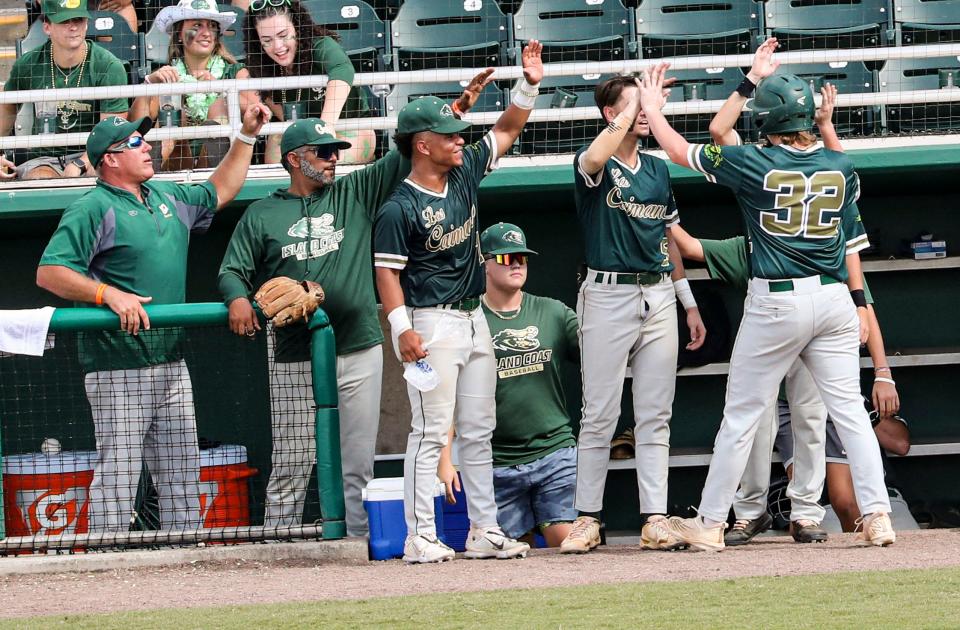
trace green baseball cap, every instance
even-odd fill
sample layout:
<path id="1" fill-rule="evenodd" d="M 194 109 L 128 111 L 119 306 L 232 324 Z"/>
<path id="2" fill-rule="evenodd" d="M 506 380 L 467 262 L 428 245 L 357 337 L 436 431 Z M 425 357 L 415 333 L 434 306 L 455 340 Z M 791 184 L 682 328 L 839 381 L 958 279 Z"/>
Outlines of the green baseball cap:
<path id="1" fill-rule="evenodd" d="M 129 121 L 123 118 L 115 116 L 103 120 L 96 125 L 90 133 L 87 139 L 86 146 L 87 157 L 94 168 L 98 167 L 103 157 L 108 151 L 111 146 L 128 138 L 138 131 L 143 136 L 153 127 L 154 121 L 148 117 L 141 118 L 137 120 Z"/>
<path id="2" fill-rule="evenodd" d="M 284 157 L 290 152 L 304 146 L 325 145 L 334 145 L 339 149 L 348 149 L 352 146 L 350 142 L 336 138 L 333 131 L 325 122 L 318 118 L 304 118 L 294 122 L 284 131 L 281 141 L 281 153 Z"/>
<path id="3" fill-rule="evenodd" d="M 401 109 L 398 116 L 398 134 L 411 134 L 424 131 L 430 131 L 441 134 L 449 134 L 456 133 L 468 128 L 470 124 L 456 118 L 450 105 L 441 99 L 433 96 L 427 96 L 418 98 L 410 102 Z"/>
<path id="4" fill-rule="evenodd" d="M 525 234 L 522 229 L 513 224 L 500 222 L 487 228 L 480 236 L 481 244 L 481 250 L 484 255 L 513 254 L 536 254 L 538 253 L 528 248 Z"/>
<path id="5" fill-rule="evenodd" d="M 50 22 L 59 24 L 72 19 L 79 18 L 91 18 L 87 8 L 87 0 L 42 0 L 42 12 Z"/>

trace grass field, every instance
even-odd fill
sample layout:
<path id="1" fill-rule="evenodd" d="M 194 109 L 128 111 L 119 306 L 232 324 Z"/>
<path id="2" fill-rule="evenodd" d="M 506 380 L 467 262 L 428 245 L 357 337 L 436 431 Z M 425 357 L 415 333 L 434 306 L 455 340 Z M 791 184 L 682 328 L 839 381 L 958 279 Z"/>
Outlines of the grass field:
<path id="1" fill-rule="evenodd" d="M 641 583 L 372 599 L 214 608 L 153 610 L 102 615 L 38 617 L 2 620 L 0 628 L 44 627 L 107 628 L 317 628 L 372 626 L 391 628 L 628 628 L 638 627 L 757 628 L 960 628 L 960 568 L 955 569 L 844 573 L 797 577 L 772 577 L 697 582 Z"/>

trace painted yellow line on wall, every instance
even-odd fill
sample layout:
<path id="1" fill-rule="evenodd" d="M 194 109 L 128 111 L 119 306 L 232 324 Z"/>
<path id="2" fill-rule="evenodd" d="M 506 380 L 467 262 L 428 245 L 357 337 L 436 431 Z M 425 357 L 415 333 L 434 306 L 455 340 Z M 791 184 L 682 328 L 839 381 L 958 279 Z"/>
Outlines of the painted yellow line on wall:
<path id="1" fill-rule="evenodd" d="M 26 24 L 27 20 L 26 14 L 20 14 L 16 15 L 0 15 L 0 26 L 8 26 L 22 24 Z"/>

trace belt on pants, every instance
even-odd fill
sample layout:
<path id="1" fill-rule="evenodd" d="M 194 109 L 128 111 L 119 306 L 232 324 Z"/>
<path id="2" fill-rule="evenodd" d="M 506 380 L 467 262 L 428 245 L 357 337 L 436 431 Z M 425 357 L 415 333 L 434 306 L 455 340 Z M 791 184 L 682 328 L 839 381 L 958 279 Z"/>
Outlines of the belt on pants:
<path id="1" fill-rule="evenodd" d="M 465 298 L 455 302 L 435 305 L 428 308 L 435 308 L 447 310 L 473 311 L 480 307 L 480 297 L 475 297 L 473 298 Z"/>
<path id="2" fill-rule="evenodd" d="M 792 291 L 795 289 L 795 282 L 791 279 L 786 279 L 784 280 L 769 280 L 768 283 L 769 290 L 771 293 Z M 830 276 L 820 275 L 819 278 L 821 285 L 827 285 L 840 283 L 840 281 Z"/>
<path id="3" fill-rule="evenodd" d="M 643 286 L 656 284 L 662 281 L 667 274 L 661 273 L 647 272 L 633 273 L 593 271 L 587 275 L 589 281 L 601 284 L 632 285 L 639 285 Z"/>

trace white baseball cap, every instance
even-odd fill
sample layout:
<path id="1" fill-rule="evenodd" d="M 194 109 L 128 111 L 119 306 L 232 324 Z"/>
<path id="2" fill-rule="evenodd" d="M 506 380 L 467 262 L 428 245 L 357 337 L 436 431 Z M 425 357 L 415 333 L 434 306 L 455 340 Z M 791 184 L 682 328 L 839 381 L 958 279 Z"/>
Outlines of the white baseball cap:
<path id="1" fill-rule="evenodd" d="M 176 6 L 164 7 L 154 19 L 154 28 L 165 32 L 171 36 L 175 24 L 188 19 L 195 19 L 212 20 L 219 24 L 222 32 L 235 22 L 237 16 L 231 12 L 220 12 L 216 0 L 181 0 Z"/>

